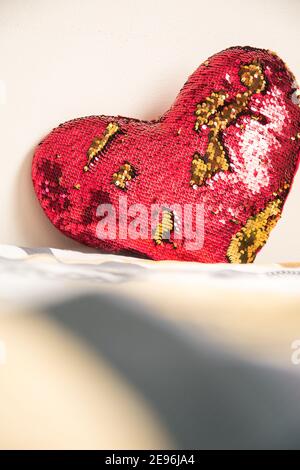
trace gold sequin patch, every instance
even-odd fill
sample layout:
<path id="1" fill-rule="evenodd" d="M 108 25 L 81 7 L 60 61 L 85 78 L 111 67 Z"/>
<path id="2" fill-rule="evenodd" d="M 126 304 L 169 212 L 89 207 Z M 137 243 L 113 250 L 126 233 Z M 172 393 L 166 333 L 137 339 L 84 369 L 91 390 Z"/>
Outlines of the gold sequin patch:
<path id="1" fill-rule="evenodd" d="M 136 171 L 134 167 L 128 162 L 125 162 L 116 173 L 113 174 L 112 181 L 115 186 L 121 189 L 126 189 L 127 183 L 131 180 L 136 176 Z"/>
<path id="2" fill-rule="evenodd" d="M 273 229 L 281 215 L 281 209 L 282 203 L 281 199 L 277 198 L 267 204 L 265 209 L 260 212 L 256 215 L 248 219 L 244 227 L 234 235 L 227 251 L 227 258 L 232 263 L 252 263 L 254 260 L 258 251 L 266 242 L 272 229 Z"/>
<path id="3" fill-rule="evenodd" d="M 224 91 L 214 92 L 201 103 L 197 104 L 195 113 L 197 117 L 194 130 L 198 131 L 205 126 L 209 128 L 208 140 L 208 144 L 204 157 L 196 152 L 193 157 L 191 171 L 192 177 L 189 184 L 200 186 L 208 179 L 212 177 L 219 171 L 226 171 L 230 168 L 228 159 L 224 148 L 222 144 L 222 132 L 231 124 L 235 121 L 240 114 L 250 110 L 248 108 L 250 98 L 253 94 L 262 92 L 266 86 L 266 82 L 261 65 L 256 62 L 246 65 L 240 68 L 239 74 L 241 82 L 247 89 L 247 91 L 236 94 L 235 99 L 226 105 L 225 102 L 228 96 Z"/>
<path id="4" fill-rule="evenodd" d="M 163 209 L 162 212 L 162 218 L 161 222 L 157 224 L 154 235 L 154 240 L 157 245 L 161 245 L 163 241 L 167 241 L 170 242 L 171 234 L 174 230 L 174 217 L 173 212 L 168 209 Z"/>
<path id="5" fill-rule="evenodd" d="M 223 105 L 228 96 L 224 90 L 219 92 L 212 92 L 210 96 L 205 100 L 201 103 L 197 104 L 196 111 L 195 113 L 197 117 L 195 128 L 197 130 L 199 130 L 199 127 L 203 125 L 208 123 L 210 117 L 216 113 L 218 108 Z"/>
<path id="6" fill-rule="evenodd" d="M 117 123 L 111 122 L 107 126 L 102 136 L 100 137 L 96 137 L 93 141 L 87 152 L 88 162 L 87 160 L 87 165 L 84 166 L 84 171 L 87 172 L 92 164 L 96 161 L 98 161 L 99 155 L 104 149 L 113 136 L 119 131 L 119 127 Z"/>

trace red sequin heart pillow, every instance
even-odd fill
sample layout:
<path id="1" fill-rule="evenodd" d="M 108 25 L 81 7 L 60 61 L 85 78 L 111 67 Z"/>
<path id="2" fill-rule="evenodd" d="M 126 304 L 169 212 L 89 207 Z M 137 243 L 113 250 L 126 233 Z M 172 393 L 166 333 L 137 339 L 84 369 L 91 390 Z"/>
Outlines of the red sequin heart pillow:
<path id="1" fill-rule="evenodd" d="M 279 218 L 298 165 L 300 145 L 300 111 L 297 88 L 293 75 L 277 55 L 269 51 L 247 47 L 234 47 L 218 53 L 202 64 L 187 81 L 170 109 L 159 120 L 143 121 L 121 117 L 92 116 L 67 122 L 54 129 L 38 146 L 33 159 L 32 174 L 35 191 L 43 209 L 53 224 L 66 235 L 90 246 L 114 253 L 129 253 L 157 260 L 168 259 L 207 262 L 252 262 Z"/>

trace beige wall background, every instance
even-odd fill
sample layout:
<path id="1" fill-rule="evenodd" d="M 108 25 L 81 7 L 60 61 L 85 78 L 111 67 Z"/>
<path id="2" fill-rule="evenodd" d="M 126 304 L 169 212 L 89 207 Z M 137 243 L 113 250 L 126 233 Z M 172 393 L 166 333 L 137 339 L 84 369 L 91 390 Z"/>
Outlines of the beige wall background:
<path id="1" fill-rule="evenodd" d="M 82 249 L 82 246 L 62 236 L 46 219 L 35 198 L 31 184 L 30 169 L 34 146 L 54 127 L 66 120 L 81 116 L 97 114 L 117 114 L 144 119 L 156 118 L 169 107 L 186 79 L 203 60 L 217 51 L 233 45 L 250 45 L 274 50 L 284 59 L 300 81 L 300 26 L 300 0 L 203 1 L 199 0 L 178 1 L 171 0 L 0 0 L 0 243 Z M 267 245 L 257 258 L 257 262 L 300 261 L 300 246 L 299 239 L 300 171 L 296 178 L 281 221 L 273 232 Z"/>

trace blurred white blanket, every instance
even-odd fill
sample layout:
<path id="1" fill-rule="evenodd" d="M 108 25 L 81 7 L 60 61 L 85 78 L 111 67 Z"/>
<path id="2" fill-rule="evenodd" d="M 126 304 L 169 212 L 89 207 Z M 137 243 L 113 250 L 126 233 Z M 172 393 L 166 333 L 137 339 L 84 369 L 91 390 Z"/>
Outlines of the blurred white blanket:
<path id="1" fill-rule="evenodd" d="M 0 296 L 3 324 L 18 311 L 24 320 L 32 314 L 50 319 L 58 327 L 68 331 L 96 353 L 98 359 L 108 361 L 145 400 L 152 408 L 167 438 L 160 440 L 182 448 L 285 448 L 300 448 L 300 363 L 300 268 L 296 266 L 270 265 L 204 265 L 195 263 L 157 262 L 104 254 L 90 254 L 46 248 L 36 249 L 0 246 Z"/>

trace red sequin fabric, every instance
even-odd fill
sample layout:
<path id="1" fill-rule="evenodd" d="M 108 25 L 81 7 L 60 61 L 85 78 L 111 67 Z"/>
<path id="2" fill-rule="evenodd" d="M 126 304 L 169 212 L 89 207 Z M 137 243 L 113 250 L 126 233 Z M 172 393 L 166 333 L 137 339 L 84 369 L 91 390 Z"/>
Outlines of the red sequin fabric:
<path id="1" fill-rule="evenodd" d="M 280 217 L 299 162 L 300 140 L 300 118 L 299 95 L 294 77 L 282 60 L 274 52 L 250 47 L 234 47 L 216 54 L 200 65 L 184 85 L 171 108 L 159 120 L 145 121 L 122 117 L 95 116 L 76 119 L 57 126 L 38 146 L 33 157 L 32 175 L 35 192 L 44 211 L 53 224 L 66 235 L 82 243 L 108 252 L 133 254 L 156 260 L 168 259 L 197 261 L 207 263 L 226 262 L 241 263 L 253 261 Z M 190 207 L 190 228 L 194 226 L 193 236 L 201 231 L 201 243 L 191 246 L 183 226 L 188 224 L 182 215 L 186 207 Z M 106 236 L 101 236 L 99 224 L 106 222 L 109 213 L 116 220 L 106 224 Z M 150 216 L 154 206 L 163 208 L 154 226 Z"/>

